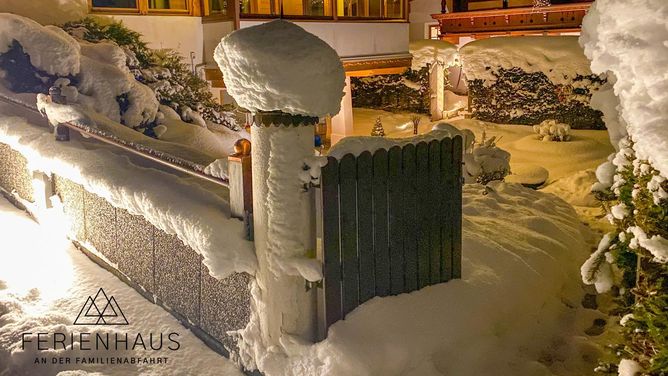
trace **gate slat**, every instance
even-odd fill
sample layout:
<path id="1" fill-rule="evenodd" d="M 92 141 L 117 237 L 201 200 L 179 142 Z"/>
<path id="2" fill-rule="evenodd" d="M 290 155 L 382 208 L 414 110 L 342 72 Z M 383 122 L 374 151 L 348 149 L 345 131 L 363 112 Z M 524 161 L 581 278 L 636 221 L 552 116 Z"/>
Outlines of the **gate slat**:
<path id="1" fill-rule="evenodd" d="M 440 261 L 441 257 L 440 230 L 441 227 L 439 221 L 440 215 L 442 194 L 441 190 L 440 149 L 440 143 L 435 140 L 429 143 L 429 193 L 428 200 L 432 208 L 430 212 L 429 222 L 430 242 L 430 284 L 440 283 Z"/>
<path id="2" fill-rule="evenodd" d="M 402 178 L 402 149 L 397 146 L 390 148 L 388 155 L 388 189 L 389 211 L 389 237 L 390 259 L 390 292 L 393 294 L 399 294 L 403 292 L 404 288 L 404 270 L 403 247 L 404 230 L 403 225 L 404 202 L 403 199 L 404 182 Z"/>
<path id="3" fill-rule="evenodd" d="M 359 282 L 360 286 L 359 293 L 360 304 L 372 298 L 375 294 L 374 257 L 373 230 L 373 205 L 372 196 L 373 162 L 371 152 L 365 151 L 357 157 L 357 205 L 358 227 L 357 225 L 358 239 L 359 269 Z"/>
<path id="4" fill-rule="evenodd" d="M 428 285 L 430 281 L 430 262 L 429 255 L 430 247 L 429 234 L 430 236 L 429 225 L 430 213 L 433 208 L 429 200 L 429 147 L 427 143 L 421 141 L 416 148 L 416 164 L 417 204 L 417 252 L 418 274 L 418 288 L 422 288 Z"/>
<path id="5" fill-rule="evenodd" d="M 373 198 L 373 219 L 374 227 L 373 234 L 375 265 L 375 294 L 378 296 L 386 296 L 390 294 L 390 262 L 388 236 L 389 232 L 388 223 L 388 154 L 386 150 L 380 149 L 375 152 L 373 156 L 373 180 L 372 184 Z"/>
<path id="6" fill-rule="evenodd" d="M 453 140 L 453 164 L 455 172 L 455 193 L 453 197 L 453 209 L 452 213 L 454 218 L 453 225 L 453 250 L 452 261 L 453 267 L 452 278 L 461 278 L 462 274 L 461 269 L 462 247 L 462 168 L 463 146 L 463 141 L 461 136 L 456 136 Z"/>
<path id="7" fill-rule="evenodd" d="M 356 194 L 357 188 L 356 184 L 357 172 L 356 159 L 351 153 L 342 158 L 339 165 L 340 193 L 340 212 L 341 242 L 343 294 L 342 298 L 343 306 L 343 317 L 359 305 L 359 271 L 357 243 L 357 213 Z"/>
<path id="8" fill-rule="evenodd" d="M 339 217 L 339 171 L 338 162 L 334 157 L 329 157 L 327 165 L 322 168 L 321 177 L 322 210 L 323 230 L 322 238 L 324 252 L 323 256 L 324 292 L 324 300 L 325 330 L 334 323 L 342 319 L 341 262 L 339 234 L 340 236 Z"/>
<path id="9" fill-rule="evenodd" d="M 454 217 L 452 211 L 454 208 L 453 202 L 455 194 L 453 156 L 453 146 L 451 138 L 446 138 L 441 141 L 441 176 L 443 183 L 442 195 L 444 199 L 442 203 L 442 209 L 441 214 L 442 218 L 441 222 L 441 282 L 446 282 L 452 278 L 453 231 Z"/>
<path id="10" fill-rule="evenodd" d="M 404 292 L 410 292 L 416 290 L 418 285 L 418 280 L 417 275 L 418 271 L 417 254 L 417 214 L 416 210 L 417 202 L 416 161 L 416 149 L 413 144 L 409 144 L 403 147 L 402 158 L 402 167 L 404 188 L 403 195 L 404 208 L 402 217 L 403 227 L 405 231 L 403 239 L 405 278 L 405 287 Z"/>

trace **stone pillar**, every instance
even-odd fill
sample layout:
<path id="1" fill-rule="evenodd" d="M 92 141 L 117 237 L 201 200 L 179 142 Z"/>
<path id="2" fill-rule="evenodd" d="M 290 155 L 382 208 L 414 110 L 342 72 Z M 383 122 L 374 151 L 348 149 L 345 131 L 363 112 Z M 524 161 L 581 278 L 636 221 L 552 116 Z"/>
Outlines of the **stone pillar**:
<path id="1" fill-rule="evenodd" d="M 297 116 L 281 113 L 261 113 L 256 115 L 251 133 L 252 155 L 254 231 L 255 248 L 259 266 L 256 276 L 260 292 L 261 312 L 259 316 L 263 341 L 268 346 L 280 346 L 280 336 L 285 333 L 309 341 L 315 339 L 315 292 L 306 290 L 306 281 L 291 262 L 305 259 L 307 251 L 315 249 L 314 234 L 311 227 L 314 222 L 314 202 L 309 192 L 305 191 L 300 176 L 305 158 L 314 156 L 314 128 L 319 118 Z"/>
<path id="2" fill-rule="evenodd" d="M 430 68 L 429 75 L 430 99 L 430 112 L 432 121 L 441 120 L 443 117 L 443 113 L 445 109 L 445 75 L 444 70 L 439 64 L 432 64 Z"/>
<path id="3" fill-rule="evenodd" d="M 344 90 L 344 95 L 341 101 L 341 108 L 339 113 L 332 117 L 331 126 L 332 126 L 331 137 L 331 144 L 333 145 L 341 139 L 353 134 L 353 114 L 352 99 L 350 77 L 346 76 L 346 84 Z"/>

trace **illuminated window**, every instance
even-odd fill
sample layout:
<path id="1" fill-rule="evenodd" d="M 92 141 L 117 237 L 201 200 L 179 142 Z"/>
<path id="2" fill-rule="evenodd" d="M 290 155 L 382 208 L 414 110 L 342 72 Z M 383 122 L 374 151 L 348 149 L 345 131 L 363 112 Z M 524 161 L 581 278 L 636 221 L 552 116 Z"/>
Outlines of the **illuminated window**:
<path id="1" fill-rule="evenodd" d="M 207 0 L 208 2 L 208 6 L 209 14 L 225 14 L 227 10 L 227 1 L 225 0 Z"/>
<path id="2" fill-rule="evenodd" d="M 188 10 L 187 0 L 148 0 L 148 8 L 152 10 L 184 10 L 184 11 Z"/>
<path id="3" fill-rule="evenodd" d="M 365 18 L 388 19 L 399 19 L 403 18 L 403 0 L 337 0 L 337 14 L 341 17 L 356 17 Z"/>
<path id="4" fill-rule="evenodd" d="M 94 11 L 109 12 L 134 13 L 146 14 L 151 12 L 162 13 L 177 13 L 181 14 L 190 12 L 192 2 L 201 0 L 89 0 L 89 3 Z"/>
<path id="5" fill-rule="evenodd" d="M 241 15 L 250 16 L 276 16 L 281 15 L 297 17 L 302 16 L 306 18 L 311 17 L 332 17 L 333 4 L 336 6 L 336 16 L 341 17 L 380 19 L 403 19 L 404 15 L 404 0 L 240 0 L 241 7 L 240 11 Z"/>

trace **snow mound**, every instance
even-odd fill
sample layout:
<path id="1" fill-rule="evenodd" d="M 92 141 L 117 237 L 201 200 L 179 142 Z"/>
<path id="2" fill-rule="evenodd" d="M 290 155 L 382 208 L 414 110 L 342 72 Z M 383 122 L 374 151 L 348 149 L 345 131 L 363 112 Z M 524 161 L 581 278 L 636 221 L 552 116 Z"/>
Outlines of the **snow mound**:
<path id="1" fill-rule="evenodd" d="M 67 37 L 51 28 L 47 28 L 30 19 L 7 13 L 0 13 L 0 53 L 6 53 L 15 40 L 23 47 L 24 52 L 30 56 L 30 61 L 35 67 L 52 75 L 68 76 L 78 74 L 80 67 L 80 47 L 71 37 Z"/>
<path id="2" fill-rule="evenodd" d="M 412 62 L 411 69 L 418 70 L 429 65 L 437 64 L 444 68 L 457 65 L 459 57 L 457 45 L 441 40 L 417 40 L 419 41 L 414 41 L 409 44 L 409 51 L 412 56 Z"/>
<path id="3" fill-rule="evenodd" d="M 668 98 L 668 77 L 664 68 L 668 65 L 668 30 L 665 23 L 668 18 L 668 3 L 664 0 L 600 0 L 593 4 L 583 22 L 583 28 L 580 42 L 584 46 L 585 54 L 592 60 L 591 69 L 596 73 L 612 72 L 616 78 L 614 85 L 614 93 L 619 97 L 621 117 L 626 124 L 628 132 L 635 144 L 634 148 L 639 159 L 648 160 L 664 176 L 668 176 Z M 615 130 L 614 134 L 623 135 L 623 130 Z M 615 107 L 617 103 L 611 102 L 608 107 Z"/>
<path id="4" fill-rule="evenodd" d="M 569 84 L 578 75 L 586 76 L 591 75 L 590 64 L 575 36 L 529 36 L 525 37 L 501 37 L 478 40 L 467 44 L 459 50 L 460 57 L 464 72 L 468 80 L 481 79 L 490 84 L 497 80 L 494 75 L 500 67 L 506 69 L 519 68 L 528 73 L 543 72 L 554 84 Z"/>
<path id="5" fill-rule="evenodd" d="M 224 80 L 229 93 L 239 105 L 253 112 L 264 111 L 281 111 L 286 113 L 313 116 L 334 115 L 339 112 L 345 84 L 345 76 L 342 64 L 336 52 L 327 43 L 293 23 L 282 20 L 276 20 L 255 26 L 238 30 L 224 37 L 215 50 L 214 57 L 223 73 Z"/>
<path id="6" fill-rule="evenodd" d="M 66 143 L 58 143 L 47 129 L 29 124 L 23 119 L 15 117 L 0 117 L 0 142 L 7 144 L 26 157 L 30 169 L 55 174 L 82 185 L 86 190 L 103 198 L 116 207 L 124 209 L 134 215 L 140 215 L 153 225 L 169 234 L 174 234 L 203 257 L 203 263 L 209 267 L 212 277 L 223 278 L 234 272 L 254 273 L 257 261 L 253 249 L 253 243 L 244 239 L 243 226 L 237 219 L 230 219 L 229 204 L 214 193 L 175 175 L 154 169 L 135 166 L 126 156 L 118 155 L 103 147 L 99 148 L 73 140 Z"/>

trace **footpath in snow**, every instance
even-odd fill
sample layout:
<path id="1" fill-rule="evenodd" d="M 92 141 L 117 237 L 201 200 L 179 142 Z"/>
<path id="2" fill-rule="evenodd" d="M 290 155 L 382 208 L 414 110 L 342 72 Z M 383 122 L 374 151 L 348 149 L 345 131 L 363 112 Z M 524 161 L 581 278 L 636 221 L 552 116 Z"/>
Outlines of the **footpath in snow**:
<path id="1" fill-rule="evenodd" d="M 242 375 L 233 363 L 211 350 L 166 311 L 148 301 L 134 290 L 90 260 L 62 236 L 63 232 L 55 225 L 45 224 L 39 225 L 4 199 L 0 197 L 0 291 L 0 375 L 58 375 L 83 375 L 89 373 L 101 375 Z M 72 325 L 89 296 L 94 296 L 100 288 L 115 299 L 130 325 L 123 326 Z M 166 364 L 103 365 L 77 364 L 50 364 L 52 358 L 69 357 L 73 363 L 77 357 L 93 357 L 102 358 L 121 357 L 157 359 L 166 357 Z M 113 338 L 116 333 L 130 337 L 127 351 L 123 342 L 118 343 L 119 349 L 114 351 L 114 338 L 110 342 L 110 350 L 80 350 L 93 347 L 96 333 L 101 333 L 106 340 L 106 332 Z M 67 333 L 66 350 L 58 343 L 53 351 L 52 335 L 46 336 L 49 341 L 40 345 L 51 350 L 37 351 L 37 335 L 39 333 Z M 151 350 L 150 335 L 153 334 L 153 347 L 158 348 L 160 332 L 164 334 L 161 351 Z M 25 350 L 22 350 L 22 333 L 32 333 L 32 342 L 26 342 Z M 89 343 L 81 343 L 77 333 L 92 333 Z M 137 333 L 141 333 L 146 349 L 139 344 L 133 349 Z M 70 345 L 69 333 L 76 333 L 74 351 Z M 49 364 L 34 364 L 36 358 L 46 357 Z M 177 333 L 172 336 L 179 344 L 169 341 L 168 334 Z M 77 370 L 82 372 L 64 372 Z"/>

